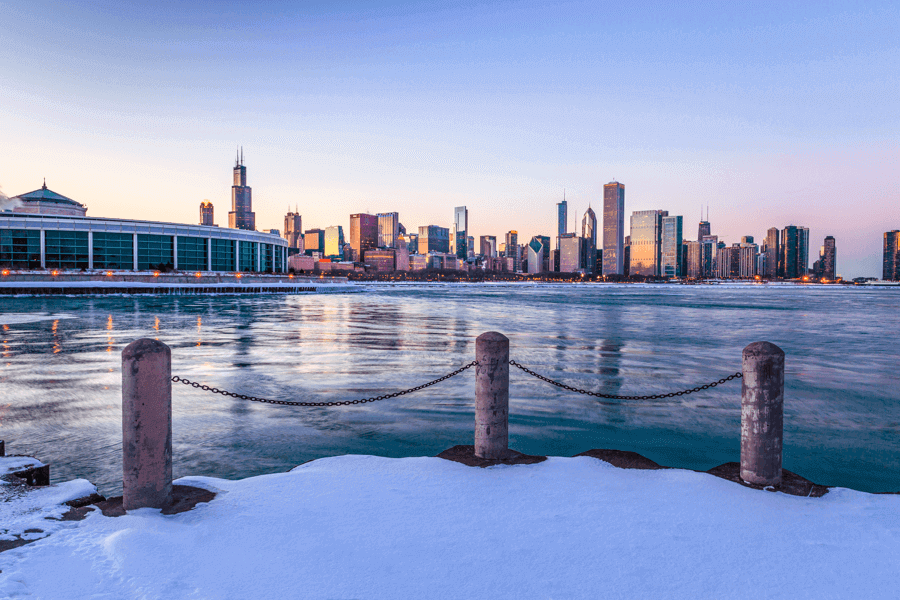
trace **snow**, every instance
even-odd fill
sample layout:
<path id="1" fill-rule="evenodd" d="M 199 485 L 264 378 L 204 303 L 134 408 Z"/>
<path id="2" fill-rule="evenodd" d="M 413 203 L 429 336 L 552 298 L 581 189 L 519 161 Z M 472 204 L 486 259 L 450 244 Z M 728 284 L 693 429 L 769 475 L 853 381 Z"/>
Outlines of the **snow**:
<path id="1" fill-rule="evenodd" d="M 342 456 L 309 462 L 289 472 L 234 481 L 191 476 L 178 482 L 217 491 L 216 499 L 179 515 L 164 516 L 152 508 L 133 511 L 124 517 L 106 518 L 96 511 L 32 544 L 0 554 L 0 597 L 117 599 L 122 598 L 430 598 L 895 598 L 900 584 L 900 497 L 834 489 L 822 498 L 805 498 L 754 490 L 705 474 L 681 470 L 621 470 L 593 458 L 551 458 L 545 463 L 477 469 L 436 458 L 393 459 L 367 456 Z"/>

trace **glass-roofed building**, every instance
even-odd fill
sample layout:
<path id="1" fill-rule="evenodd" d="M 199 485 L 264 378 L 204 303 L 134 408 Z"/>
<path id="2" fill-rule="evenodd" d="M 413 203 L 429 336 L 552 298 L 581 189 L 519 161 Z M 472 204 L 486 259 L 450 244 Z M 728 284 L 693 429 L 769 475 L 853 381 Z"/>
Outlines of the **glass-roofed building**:
<path id="1" fill-rule="evenodd" d="M 10 199 L 12 209 L 0 211 L 0 267 L 7 269 L 70 269 L 127 270 L 138 271 L 164 269 L 212 272 L 287 272 L 287 241 L 277 235 L 248 230 L 159 222 L 87 217 L 85 205 L 48 189 L 45 182 L 42 188 Z"/>

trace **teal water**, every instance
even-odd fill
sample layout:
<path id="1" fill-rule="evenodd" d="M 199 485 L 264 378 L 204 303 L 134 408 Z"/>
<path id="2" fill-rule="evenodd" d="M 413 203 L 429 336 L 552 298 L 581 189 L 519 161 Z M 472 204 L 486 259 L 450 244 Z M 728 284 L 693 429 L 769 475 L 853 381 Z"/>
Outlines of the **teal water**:
<path id="1" fill-rule="evenodd" d="M 279 399 L 316 401 L 364 398 L 430 381 L 474 359 L 474 339 L 484 331 L 497 330 L 511 337 L 511 358 L 570 385 L 613 394 L 644 395 L 694 387 L 739 371 L 742 347 L 759 339 L 774 342 L 786 351 L 785 467 L 818 483 L 871 491 L 900 491 L 900 290 L 793 286 L 457 285 L 375 286 L 360 294 L 182 297 L 0 298 L 0 434 L 10 453 L 30 454 L 50 463 L 53 481 L 87 477 L 107 495 L 121 491 L 121 349 L 136 338 L 155 337 L 173 347 L 173 374 L 232 391 Z M 173 387 L 175 477 L 192 474 L 235 478 L 285 470 L 310 459 L 350 452 L 399 457 L 433 455 L 453 445 L 473 442 L 474 369 L 418 393 L 376 403 L 328 409 L 275 406 L 216 396 L 181 385 Z M 681 398 L 651 401 L 607 401 L 566 392 L 511 369 L 511 447 L 525 453 L 569 456 L 595 447 L 635 450 L 664 465 L 704 470 L 739 458 L 740 380 Z"/>

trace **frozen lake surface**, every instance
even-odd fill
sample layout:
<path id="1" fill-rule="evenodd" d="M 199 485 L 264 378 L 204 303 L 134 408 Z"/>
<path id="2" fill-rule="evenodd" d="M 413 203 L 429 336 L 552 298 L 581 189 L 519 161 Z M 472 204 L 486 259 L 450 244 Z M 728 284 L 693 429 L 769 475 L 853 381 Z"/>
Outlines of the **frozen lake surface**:
<path id="1" fill-rule="evenodd" d="M 173 348 L 173 374 L 232 391 L 277 399 L 313 401 L 359 399 L 417 385 L 443 375 L 474 359 L 474 339 L 492 329 L 511 337 L 511 358 L 570 385 L 612 394 L 635 395 L 662 393 L 701 385 L 739 371 L 742 347 L 757 340 L 772 341 L 786 351 L 785 467 L 816 482 L 868 491 L 900 491 L 900 350 L 900 290 L 824 286 L 524 285 L 518 284 L 380 285 L 361 294 L 174 297 L 70 297 L 0 298 L 0 439 L 7 440 L 7 452 L 32 454 L 50 465 L 54 482 L 83 476 L 109 495 L 121 490 L 120 354 L 125 345 L 141 337 L 156 337 Z M 375 403 L 330 409 L 281 407 L 216 396 L 181 385 L 174 386 L 174 474 L 235 478 L 282 471 L 314 458 L 354 453 L 399 457 L 433 455 L 453 445 L 473 442 L 474 369 L 457 377 L 415 394 Z M 570 456 L 594 447 L 637 451 L 663 465 L 703 470 L 739 458 L 740 380 L 690 396 L 654 401 L 607 401 L 566 392 L 511 369 L 511 447 L 530 454 Z"/>

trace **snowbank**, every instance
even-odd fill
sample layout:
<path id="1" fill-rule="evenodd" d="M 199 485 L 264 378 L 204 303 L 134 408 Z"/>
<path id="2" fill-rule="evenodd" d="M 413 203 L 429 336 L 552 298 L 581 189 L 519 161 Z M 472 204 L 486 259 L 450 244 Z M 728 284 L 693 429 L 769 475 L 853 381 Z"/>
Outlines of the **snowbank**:
<path id="1" fill-rule="evenodd" d="M 710 475 L 681 470 L 621 470 L 593 458 L 551 458 L 542 464 L 473 468 L 435 458 L 392 459 L 367 456 L 344 456 L 313 461 L 286 473 L 232 481 L 191 476 L 178 482 L 217 491 L 217 498 L 186 513 L 168 516 L 147 508 L 113 519 L 96 512 L 38 542 L 0 554 L 0 597 L 71 598 L 429 598 L 895 598 L 900 588 L 900 496 L 870 494 L 834 488 L 823 498 L 803 498 L 749 489 Z"/>

